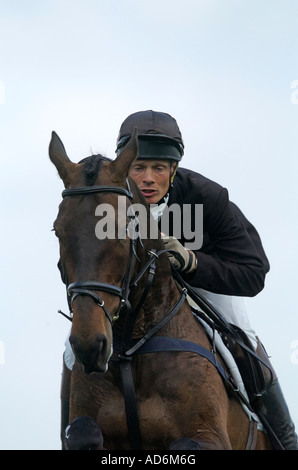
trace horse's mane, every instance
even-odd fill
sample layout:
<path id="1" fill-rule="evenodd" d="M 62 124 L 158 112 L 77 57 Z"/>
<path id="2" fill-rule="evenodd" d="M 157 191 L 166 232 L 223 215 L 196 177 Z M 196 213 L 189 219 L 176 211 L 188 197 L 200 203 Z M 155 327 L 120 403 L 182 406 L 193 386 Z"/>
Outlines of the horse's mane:
<path id="1" fill-rule="evenodd" d="M 112 161 L 112 160 L 100 154 L 95 154 L 81 160 L 79 163 L 84 164 L 84 168 L 85 182 L 86 186 L 93 186 L 97 177 L 98 173 L 100 170 L 103 161 L 109 162 Z"/>

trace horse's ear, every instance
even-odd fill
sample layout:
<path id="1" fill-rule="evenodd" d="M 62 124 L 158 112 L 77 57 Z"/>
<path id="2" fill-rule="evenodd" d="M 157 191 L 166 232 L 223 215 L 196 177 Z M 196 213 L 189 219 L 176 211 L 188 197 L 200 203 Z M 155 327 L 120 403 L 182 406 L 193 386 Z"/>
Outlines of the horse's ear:
<path id="1" fill-rule="evenodd" d="M 138 137 L 137 128 L 135 127 L 129 140 L 121 152 L 117 157 L 111 164 L 115 173 L 120 177 L 127 176 L 130 167 L 133 161 L 137 158 L 138 154 Z"/>
<path id="2" fill-rule="evenodd" d="M 57 134 L 53 130 L 49 148 L 49 153 L 50 159 L 55 166 L 58 172 L 60 177 L 63 181 L 65 186 L 68 186 L 69 182 L 69 176 L 71 168 L 75 165 L 68 157 L 64 146 L 61 140 Z"/>

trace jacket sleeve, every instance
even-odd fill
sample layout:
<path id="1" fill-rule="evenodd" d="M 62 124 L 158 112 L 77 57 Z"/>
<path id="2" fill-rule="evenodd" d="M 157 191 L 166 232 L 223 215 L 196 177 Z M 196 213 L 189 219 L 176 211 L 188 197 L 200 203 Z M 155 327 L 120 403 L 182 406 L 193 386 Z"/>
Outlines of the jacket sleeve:
<path id="1" fill-rule="evenodd" d="M 190 275 L 185 277 L 191 285 L 219 294 L 253 297 L 264 288 L 265 276 L 269 269 L 269 264 L 265 254 L 258 234 L 254 227 L 248 222 L 238 208 L 229 201 L 228 191 L 221 187 L 220 191 L 210 192 L 203 205 L 204 215 L 204 240 L 202 249 L 195 251 L 198 261 L 196 271 Z"/>

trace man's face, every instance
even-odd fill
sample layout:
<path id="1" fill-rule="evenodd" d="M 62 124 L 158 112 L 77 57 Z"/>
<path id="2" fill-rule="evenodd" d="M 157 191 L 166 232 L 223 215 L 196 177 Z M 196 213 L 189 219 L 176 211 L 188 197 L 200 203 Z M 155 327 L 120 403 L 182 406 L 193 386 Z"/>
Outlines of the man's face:
<path id="1" fill-rule="evenodd" d="M 171 166 L 170 162 L 162 160 L 144 160 L 138 159 L 130 166 L 129 176 L 135 181 L 145 198 L 148 204 L 156 204 L 165 196 L 168 191 L 170 183 L 170 178 L 174 172 L 175 164 Z"/>

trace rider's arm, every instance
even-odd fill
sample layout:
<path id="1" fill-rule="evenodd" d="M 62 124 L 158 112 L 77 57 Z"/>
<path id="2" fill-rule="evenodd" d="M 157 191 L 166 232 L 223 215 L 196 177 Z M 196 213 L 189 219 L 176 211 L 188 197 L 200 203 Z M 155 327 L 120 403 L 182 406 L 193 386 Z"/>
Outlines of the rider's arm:
<path id="1" fill-rule="evenodd" d="M 190 274 L 184 277 L 194 286 L 220 294 L 244 296 L 253 296 L 259 293 L 264 287 L 265 276 L 269 269 L 268 261 L 262 247 L 258 234 L 252 225 L 236 210 L 234 205 L 230 202 L 228 193 L 226 189 L 198 174 L 187 170 L 182 170 L 175 178 L 176 187 L 174 186 L 171 196 L 171 201 L 180 204 L 192 204 L 192 217 L 195 213 L 193 209 L 196 203 L 203 204 L 203 231 L 204 235 L 203 246 L 197 250 L 193 250 L 197 258 L 197 268 Z M 182 236 L 181 243 L 185 245 L 186 241 Z"/>

